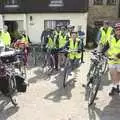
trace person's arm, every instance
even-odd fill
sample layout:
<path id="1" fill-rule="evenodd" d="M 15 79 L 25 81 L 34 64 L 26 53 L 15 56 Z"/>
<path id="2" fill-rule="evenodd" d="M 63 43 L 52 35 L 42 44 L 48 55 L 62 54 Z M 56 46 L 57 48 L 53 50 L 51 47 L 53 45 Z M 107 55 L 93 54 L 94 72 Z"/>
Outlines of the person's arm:
<path id="1" fill-rule="evenodd" d="M 29 44 L 30 43 L 32 43 L 30 40 L 29 36 L 27 36 Z"/>
<path id="2" fill-rule="evenodd" d="M 43 31 L 40 38 L 42 44 L 43 44 L 45 33 L 45 31 Z"/>
<path id="3" fill-rule="evenodd" d="M 101 51 L 103 54 L 110 48 L 108 41 L 104 46 Z"/>
<path id="4" fill-rule="evenodd" d="M 101 32 L 99 30 L 97 34 L 97 39 L 98 43 L 99 43 L 101 36 Z"/>

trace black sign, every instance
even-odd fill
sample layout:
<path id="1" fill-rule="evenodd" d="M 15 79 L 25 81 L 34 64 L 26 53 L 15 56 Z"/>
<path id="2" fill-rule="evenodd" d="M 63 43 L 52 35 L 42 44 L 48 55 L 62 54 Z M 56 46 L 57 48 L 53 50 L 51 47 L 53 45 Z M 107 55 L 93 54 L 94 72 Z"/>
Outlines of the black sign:
<path id="1" fill-rule="evenodd" d="M 9 8 L 9 5 L 6 9 L 6 7 L 2 7 L 5 9 L 2 9 L 2 11 L 13 12 L 25 12 L 29 13 L 34 12 L 87 12 L 88 10 L 88 0 L 21 0 L 20 5 L 19 3 L 19 8 L 15 9 L 10 8 L 12 7 Z M 0 10 L 1 11 L 1 8 Z"/>
<path id="2" fill-rule="evenodd" d="M 50 0 L 50 2 L 48 6 L 51 7 L 63 7 L 64 5 L 64 1 L 62 0 Z"/>

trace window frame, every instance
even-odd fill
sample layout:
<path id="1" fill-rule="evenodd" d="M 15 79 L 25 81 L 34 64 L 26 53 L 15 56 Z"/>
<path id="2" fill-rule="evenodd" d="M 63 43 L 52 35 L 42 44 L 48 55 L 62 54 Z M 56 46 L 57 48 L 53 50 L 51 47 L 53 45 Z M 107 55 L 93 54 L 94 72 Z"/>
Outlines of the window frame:
<path id="1" fill-rule="evenodd" d="M 113 0 L 107 0 L 107 5 L 116 5 L 117 4 L 117 0 L 114 0 L 114 1 L 115 2 L 111 2 L 109 1 L 113 1 Z"/>
<path id="2" fill-rule="evenodd" d="M 103 0 L 94 0 L 94 5 L 103 5 Z M 101 2 L 100 3 L 100 1 L 101 1 Z"/>

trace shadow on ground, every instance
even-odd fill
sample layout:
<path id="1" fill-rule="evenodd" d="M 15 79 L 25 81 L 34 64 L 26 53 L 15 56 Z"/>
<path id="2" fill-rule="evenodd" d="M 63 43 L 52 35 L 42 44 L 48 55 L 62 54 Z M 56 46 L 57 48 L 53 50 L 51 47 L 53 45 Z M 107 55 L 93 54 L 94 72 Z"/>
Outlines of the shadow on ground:
<path id="1" fill-rule="evenodd" d="M 14 107 L 13 105 L 9 107 L 6 107 L 10 102 L 6 97 L 2 96 L 0 96 L 0 120 L 6 120 L 11 116 L 15 114 L 17 111 L 18 113 L 19 107 Z"/>
<path id="2" fill-rule="evenodd" d="M 29 79 L 28 80 L 29 83 L 35 83 L 42 80 L 49 80 L 50 78 L 51 77 L 47 74 L 42 72 L 41 69 L 38 69 L 34 71 L 35 77 L 33 77 Z M 31 74 L 33 74 L 32 72 Z"/>
<path id="3" fill-rule="evenodd" d="M 51 100 L 54 102 L 60 102 L 62 100 L 66 100 L 71 99 L 72 95 L 71 91 L 72 91 L 73 88 L 75 88 L 75 84 L 74 79 L 70 79 L 72 80 L 68 80 L 70 81 L 67 83 L 65 88 L 63 87 L 61 87 L 54 91 L 45 96 L 44 99 Z"/>
<path id="4" fill-rule="evenodd" d="M 113 97 L 112 98 L 109 104 L 105 107 L 104 108 L 103 110 L 100 109 L 95 106 L 95 104 L 92 106 L 88 108 L 89 118 L 89 120 L 120 120 L 120 96 L 117 96 L 117 95 Z"/>

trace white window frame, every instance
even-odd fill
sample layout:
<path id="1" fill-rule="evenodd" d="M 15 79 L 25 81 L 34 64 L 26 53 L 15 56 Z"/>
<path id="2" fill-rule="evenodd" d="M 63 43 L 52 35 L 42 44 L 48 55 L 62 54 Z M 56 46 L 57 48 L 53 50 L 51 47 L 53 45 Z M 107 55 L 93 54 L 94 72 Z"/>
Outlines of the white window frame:
<path id="1" fill-rule="evenodd" d="M 107 5 L 116 5 L 117 4 L 117 0 L 107 0 Z"/>
<path id="2" fill-rule="evenodd" d="M 94 5 L 103 5 L 104 3 L 103 4 L 104 0 L 94 0 Z M 100 1 L 102 2 L 99 2 Z"/>

